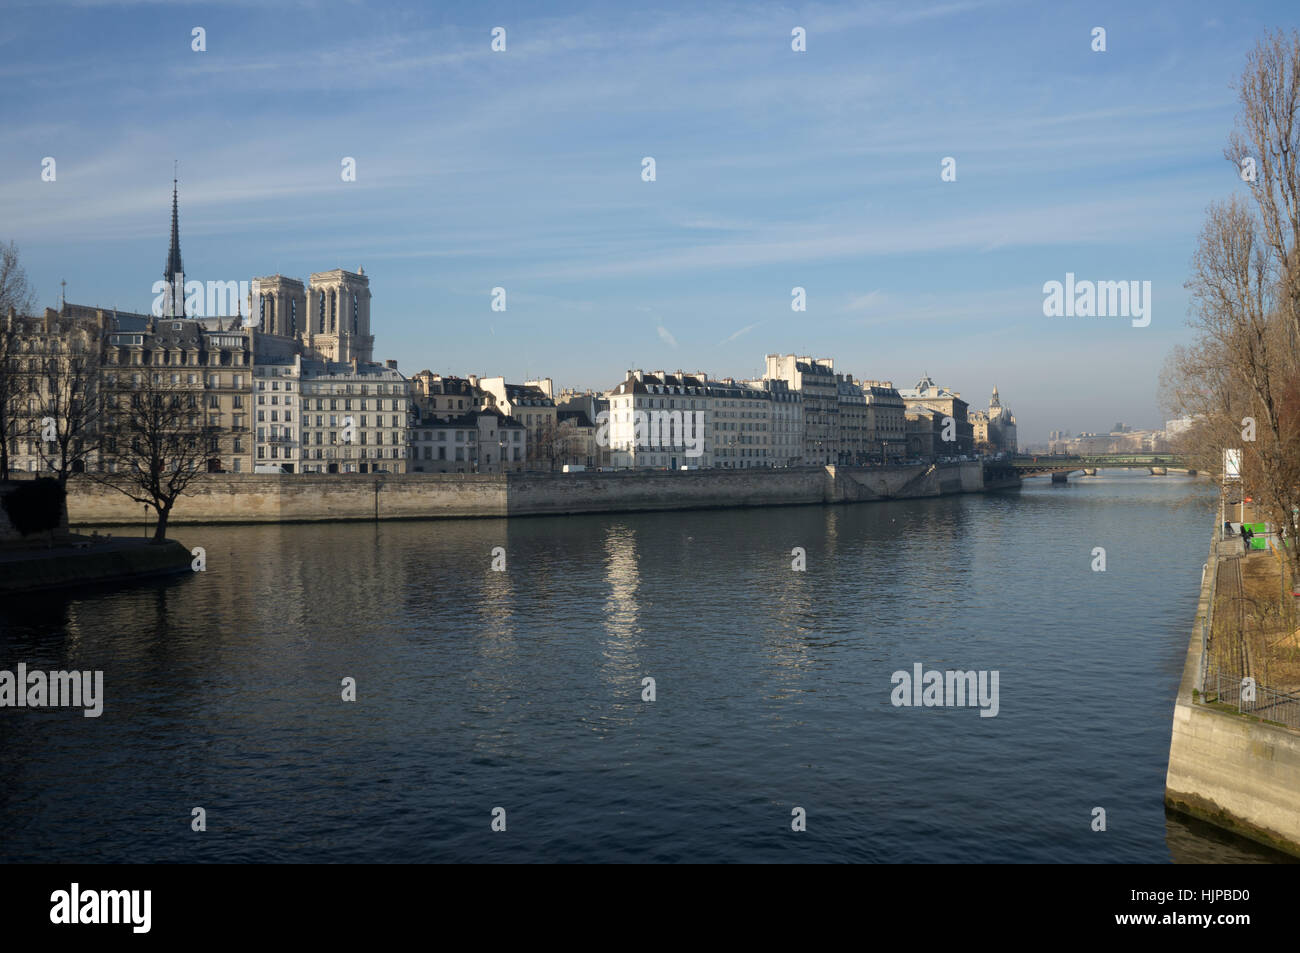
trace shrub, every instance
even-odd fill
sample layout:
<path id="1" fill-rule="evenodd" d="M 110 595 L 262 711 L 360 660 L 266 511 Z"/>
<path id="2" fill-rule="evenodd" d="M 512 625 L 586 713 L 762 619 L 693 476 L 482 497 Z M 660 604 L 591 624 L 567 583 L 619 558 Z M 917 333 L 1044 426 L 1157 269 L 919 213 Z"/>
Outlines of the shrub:
<path id="1" fill-rule="evenodd" d="M 23 482 L 3 497 L 0 503 L 14 528 L 24 537 L 39 532 L 57 529 L 60 525 L 64 509 L 66 492 L 57 479 L 40 478 L 29 482 Z"/>

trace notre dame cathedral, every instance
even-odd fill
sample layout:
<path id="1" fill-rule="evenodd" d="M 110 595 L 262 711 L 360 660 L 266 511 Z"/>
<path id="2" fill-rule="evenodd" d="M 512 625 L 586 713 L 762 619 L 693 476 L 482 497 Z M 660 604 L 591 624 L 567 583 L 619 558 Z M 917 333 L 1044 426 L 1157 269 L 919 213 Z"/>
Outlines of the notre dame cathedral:
<path id="1" fill-rule="evenodd" d="M 355 273 L 340 269 L 311 274 L 306 285 L 300 280 L 279 275 L 253 278 L 245 306 L 247 317 L 239 316 L 239 325 L 255 328 L 258 334 L 286 339 L 284 343 L 293 342 L 294 350 L 310 358 L 332 362 L 368 364 L 373 362 L 374 337 L 371 333 L 371 291 L 363 267 Z M 187 290 L 179 244 L 178 191 L 174 180 L 170 247 L 161 285 L 160 317 L 197 317 L 186 309 Z M 206 315 L 223 327 L 233 316 Z"/>
<path id="2" fill-rule="evenodd" d="M 291 339 L 301 345 L 303 353 L 316 355 L 319 359 L 348 364 L 355 358 L 359 364 L 372 363 L 374 343 L 370 321 L 371 291 L 363 267 L 355 273 L 340 269 L 311 274 L 306 285 L 300 280 L 279 275 L 253 279 L 250 299 L 250 313 L 261 334 Z"/>

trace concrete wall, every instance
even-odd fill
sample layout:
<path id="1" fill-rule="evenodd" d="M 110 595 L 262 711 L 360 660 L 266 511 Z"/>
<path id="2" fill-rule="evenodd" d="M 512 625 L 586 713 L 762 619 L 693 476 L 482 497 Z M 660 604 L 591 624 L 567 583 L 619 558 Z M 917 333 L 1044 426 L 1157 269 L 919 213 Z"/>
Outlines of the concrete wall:
<path id="1" fill-rule="evenodd" d="M 1211 587 L 1219 556 L 1213 551 L 1202 585 L 1200 601 L 1174 712 L 1165 797 L 1167 806 L 1292 854 L 1300 855 L 1300 733 L 1255 721 L 1240 715 L 1215 710 L 1199 704 L 1192 696 L 1199 676 L 1202 652 L 1200 620 L 1208 610 Z"/>
<path id="2" fill-rule="evenodd" d="M 219 474 L 206 476 L 176 503 L 171 519 L 174 524 L 475 517 L 833 503 L 930 496 L 984 490 L 980 463 L 967 463 L 933 467 L 864 468 L 822 467 L 738 470 L 584 472 L 568 474 L 463 475 L 459 474 L 371 474 L 321 475 Z M 68 516 L 73 525 L 142 524 L 145 508 L 121 493 L 78 476 L 69 483 Z"/>

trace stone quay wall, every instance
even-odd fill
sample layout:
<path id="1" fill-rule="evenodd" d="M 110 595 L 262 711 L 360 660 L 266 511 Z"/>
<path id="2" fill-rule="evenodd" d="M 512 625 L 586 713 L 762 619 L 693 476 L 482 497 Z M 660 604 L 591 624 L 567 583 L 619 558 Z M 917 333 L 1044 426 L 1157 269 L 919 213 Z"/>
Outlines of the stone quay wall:
<path id="1" fill-rule="evenodd" d="M 1164 801 L 1171 808 L 1300 857 L 1300 733 L 1204 705 L 1195 693 L 1202 663 L 1201 621 L 1210 610 L 1211 586 L 1219 562 L 1230 547 L 1214 542 L 1203 578 L 1196 622 L 1193 628 L 1174 712 Z"/>
<path id="2" fill-rule="evenodd" d="M 170 520 L 175 524 L 495 517 L 860 502 L 985 491 L 982 466 L 975 462 L 933 466 L 853 468 L 835 466 L 743 470 L 633 471 L 490 475 L 464 474 L 215 474 L 206 476 L 176 502 Z M 144 506 L 83 476 L 69 482 L 69 523 L 75 526 L 140 525 L 146 518 Z"/>

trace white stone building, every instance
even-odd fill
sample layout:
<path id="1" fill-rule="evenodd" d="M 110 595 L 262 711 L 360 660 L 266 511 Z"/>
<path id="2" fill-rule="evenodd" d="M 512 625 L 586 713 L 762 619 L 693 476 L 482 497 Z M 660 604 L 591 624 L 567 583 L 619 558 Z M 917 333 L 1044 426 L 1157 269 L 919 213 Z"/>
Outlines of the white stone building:
<path id="1" fill-rule="evenodd" d="M 627 371 L 627 378 L 608 392 L 610 404 L 607 434 L 612 467 L 678 469 L 683 466 L 708 467 L 713 465 L 713 440 L 709 410 L 708 380 L 705 375 L 666 374 L 661 371 L 650 374 L 639 369 Z"/>
<path id="2" fill-rule="evenodd" d="M 255 466 L 280 466 L 286 473 L 303 472 L 304 464 L 301 436 L 302 420 L 302 357 L 295 354 L 277 361 L 259 360 L 254 368 L 255 436 Z"/>
<path id="3" fill-rule="evenodd" d="M 800 393 L 802 402 L 804 441 L 802 452 L 802 463 L 820 465 L 836 463 L 839 457 L 839 389 L 832 358 L 814 359 L 808 356 L 770 354 L 765 357 L 764 379 L 784 380 L 790 389 Z"/>
<path id="4" fill-rule="evenodd" d="M 303 360 L 301 366 L 301 440 L 303 472 L 344 473 L 407 473 L 410 400 L 407 382 L 391 360 L 388 365 L 362 364 L 357 360 L 344 364 Z"/>

